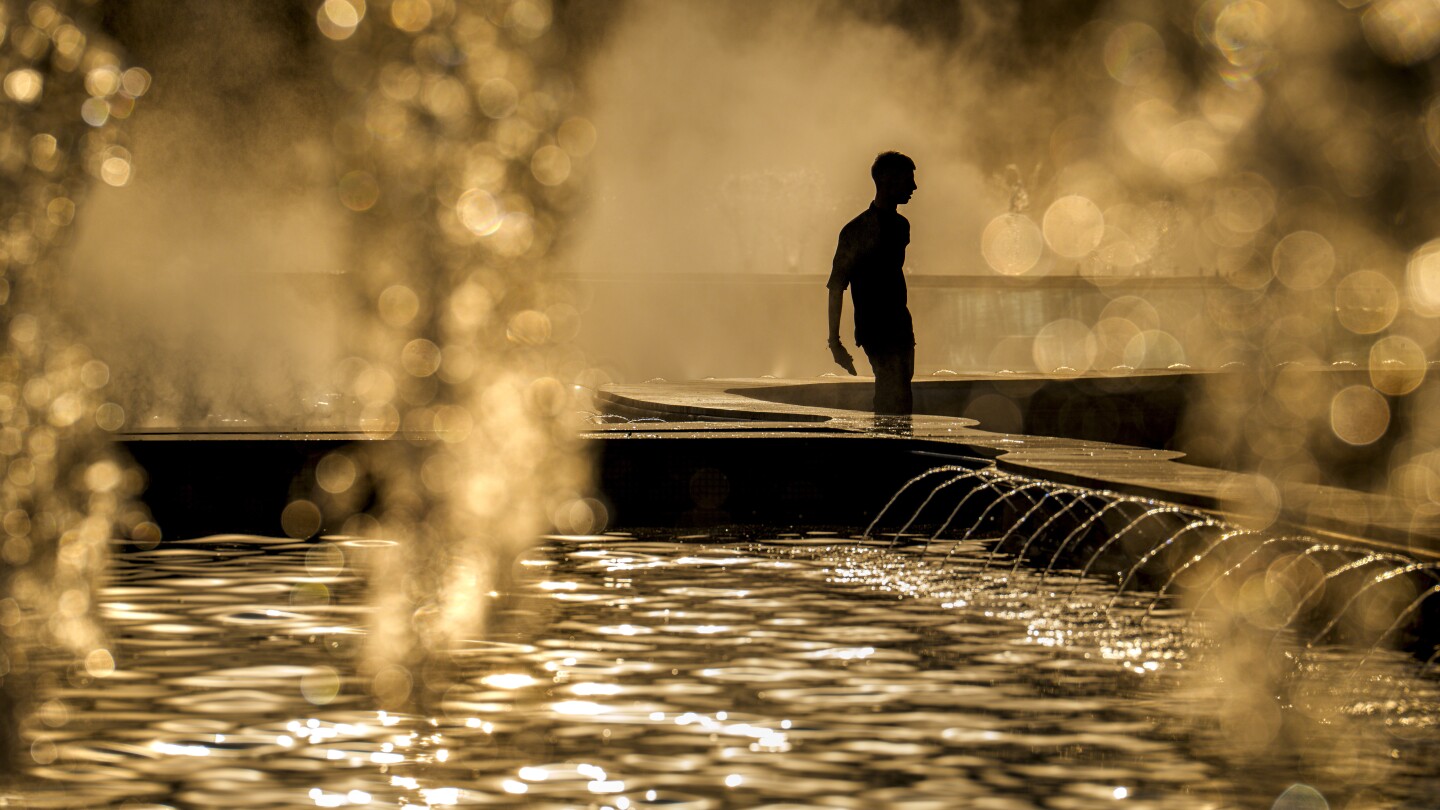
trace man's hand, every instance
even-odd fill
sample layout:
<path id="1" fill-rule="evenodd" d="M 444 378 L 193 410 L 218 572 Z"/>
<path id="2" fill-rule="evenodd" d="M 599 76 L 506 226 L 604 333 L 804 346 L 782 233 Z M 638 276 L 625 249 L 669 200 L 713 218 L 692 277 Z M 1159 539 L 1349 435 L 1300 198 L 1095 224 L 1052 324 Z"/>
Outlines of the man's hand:
<path id="1" fill-rule="evenodd" d="M 833 358 L 835 362 L 853 376 L 857 375 L 857 371 L 854 363 L 853 358 L 838 339 L 832 339 L 829 343 Z"/>

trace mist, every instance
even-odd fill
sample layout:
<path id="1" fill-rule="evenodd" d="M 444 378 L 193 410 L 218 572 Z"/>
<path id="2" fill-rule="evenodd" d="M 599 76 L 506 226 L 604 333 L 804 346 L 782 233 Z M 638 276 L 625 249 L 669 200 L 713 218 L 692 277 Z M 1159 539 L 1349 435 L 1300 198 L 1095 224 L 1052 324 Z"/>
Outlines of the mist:
<path id="1" fill-rule="evenodd" d="M 898 149 L 916 160 L 919 191 L 902 211 L 913 224 L 906 270 L 912 277 L 912 309 L 938 308 L 929 319 L 917 316 L 922 370 L 996 368 L 1012 364 L 1011 347 L 955 345 L 946 325 L 965 320 L 994 335 L 1033 333 L 1045 322 L 1003 304 L 986 312 L 948 292 L 916 288 L 917 276 L 988 278 L 996 275 L 982 256 L 981 234 L 994 216 L 1026 205 L 1053 122 L 1068 105 L 1049 96 L 1063 93 L 1056 65 L 1022 66 L 1002 55 L 1021 28 L 1001 5 L 976 3 L 933 6 L 908 25 L 852 12 L 846 3 L 798 2 L 773 5 L 633 2 L 583 77 L 599 138 L 588 176 L 588 208 L 574 226 L 567 253 L 571 268 L 594 296 L 581 341 L 620 380 L 710 376 L 810 376 L 833 371 L 824 350 L 824 283 L 841 226 L 867 206 L 874 192 L 868 166 L 878 152 Z M 965 26 L 934 32 L 936 17 L 951 17 L 963 6 Z"/>
<path id="2" fill-rule="evenodd" d="M 574 248 L 578 271 L 602 273 L 827 273 L 839 227 L 865 207 L 873 191 L 867 168 L 876 153 L 893 148 L 913 155 L 919 164 L 917 204 L 908 209 L 915 236 L 907 259 L 916 273 L 977 273 L 979 236 L 986 220 L 986 181 L 966 144 L 970 136 L 967 109 L 987 102 L 980 89 L 954 80 L 946 58 L 897 28 L 871 25 L 817 3 L 758 4 L 636 3 L 632 4 L 586 77 L 599 138 L 591 178 L 592 211 L 578 224 Z"/>
<path id="3" fill-rule="evenodd" d="M 1311 4 L 1000 3 L 983 0 L 938 4 L 637 2 L 628 3 L 580 78 L 600 138 L 584 173 L 585 205 L 565 241 L 567 266 L 590 299 L 580 343 L 613 379 L 809 376 L 836 372 L 824 348 L 824 285 L 839 228 L 871 200 L 868 165 L 878 151 L 897 149 L 916 159 L 919 190 L 902 212 L 913 224 L 906 269 L 917 330 L 918 372 L 1192 367 L 1216 369 L 1235 362 L 1364 361 L 1369 342 L 1330 315 L 1332 285 L 1357 269 L 1379 266 L 1394 281 L 1406 252 L 1429 236 L 1435 222 L 1420 191 L 1437 167 L 1424 153 L 1423 110 L 1402 55 L 1386 44 L 1397 22 L 1384 11 Z M 1279 305 L 1314 325 L 1300 339 L 1265 341 L 1248 315 Z"/>
<path id="4" fill-rule="evenodd" d="M 314 78 L 310 56 L 298 48 L 284 17 L 258 6 L 199 4 L 178 13 L 166 4 L 140 3 L 122 21 L 154 80 L 144 107 L 128 122 L 129 168 L 96 184 L 85 203 L 68 257 L 69 303 L 85 342 L 111 365 L 111 395 L 127 412 L 129 429 L 202 425 L 291 428 L 324 419 L 340 387 L 334 377 L 343 356 L 344 324 L 358 315 L 344 279 L 352 231 L 336 198 L 328 116 L 332 92 Z"/>

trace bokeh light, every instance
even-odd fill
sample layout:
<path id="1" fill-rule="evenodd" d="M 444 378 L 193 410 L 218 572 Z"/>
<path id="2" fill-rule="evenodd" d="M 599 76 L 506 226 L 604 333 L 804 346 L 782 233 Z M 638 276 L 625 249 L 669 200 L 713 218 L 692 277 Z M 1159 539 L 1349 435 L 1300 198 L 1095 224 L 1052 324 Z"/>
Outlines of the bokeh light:
<path id="1" fill-rule="evenodd" d="M 327 37 L 334 40 L 348 39 L 355 31 L 364 17 L 366 8 L 364 0 L 325 0 L 315 14 L 320 31 Z"/>
<path id="2" fill-rule="evenodd" d="M 109 678 L 118 668 L 96 608 L 114 537 L 128 538 L 141 547 L 157 543 L 161 534 L 144 507 L 133 500 L 143 486 L 143 476 L 112 448 L 107 432 L 123 426 L 125 411 L 108 398 L 114 393 L 109 364 L 92 353 L 58 305 L 65 297 L 58 262 L 91 177 L 118 187 L 131 179 L 130 156 L 118 126 L 147 88 L 128 83 L 116 47 L 94 27 L 95 15 L 66 3 L 41 2 L 0 8 L 0 105 L 7 112 L 0 137 L 0 222 L 0 318 L 8 335 L 0 350 L 0 450 L 6 458 L 5 486 L 0 488 L 0 507 L 5 535 L 0 554 L 0 749 L 8 757 L 27 749 L 36 763 L 52 763 L 59 754 L 49 738 L 20 741 L 21 714 L 31 709 L 44 727 L 66 725 L 70 712 L 58 698 L 33 706 L 41 671 L 36 656 L 62 662 L 83 678 Z M 9 773 L 16 762 L 0 764 Z"/>
<path id="3" fill-rule="evenodd" d="M 1402 335 L 1390 335 L 1377 340 L 1371 347 L 1368 360 L 1372 385 L 1379 392 L 1393 397 L 1410 393 L 1420 386 L 1427 374 L 1427 356 L 1425 350 L 1417 341 Z"/>
<path id="4" fill-rule="evenodd" d="M 1164 66 L 1167 54 L 1164 42 L 1154 28 L 1142 22 L 1130 22 L 1117 27 L 1107 38 L 1104 51 L 1104 61 L 1106 69 L 1115 80 L 1127 85 L 1140 85 L 1155 79 Z"/>
<path id="5" fill-rule="evenodd" d="M 1034 366 L 1045 372 L 1060 374 L 1077 374 L 1090 370 L 1099 352 L 1098 342 L 1092 330 L 1079 321 L 1071 319 L 1058 319 L 1047 324 L 1034 339 Z"/>
<path id="6" fill-rule="evenodd" d="M 1390 421 L 1390 408 L 1384 397 L 1372 387 L 1356 385 L 1344 388 L 1333 397 L 1330 406 L 1330 424 L 1335 436 L 1350 445 L 1368 445 L 1379 439 L 1388 429 Z"/>
<path id="7" fill-rule="evenodd" d="M 1105 226 L 1104 216 L 1094 202 L 1080 195 L 1070 195 L 1057 200 L 1048 207 L 1043 218 L 1042 228 L 1045 240 L 1053 251 L 1063 257 L 1071 259 L 1083 258 L 1099 246 L 1104 234 Z"/>
<path id="8" fill-rule="evenodd" d="M 1375 0 L 1363 12 L 1364 29 L 1366 37 L 1378 53 L 1390 61 L 1408 65 L 1425 60 L 1440 50 L 1440 7 L 1427 0 Z"/>
<path id="9" fill-rule="evenodd" d="M 1044 247 L 1044 240 L 1040 230 L 1030 218 L 1022 214 L 1009 213 L 997 216 L 985 228 L 981 242 L 982 255 L 991 268 L 1004 275 L 1021 275 L 1033 269 L 1041 257 Z"/>
<path id="10" fill-rule="evenodd" d="M 22 104 L 33 104 L 39 100 L 43 90 L 44 79 L 38 71 L 28 68 L 24 68 L 12 71 L 5 76 L 3 84 L 6 95 L 13 100 Z"/>
<path id="11" fill-rule="evenodd" d="M 1374 334 L 1388 327 L 1394 320 L 1399 310 L 1399 296 L 1395 286 L 1388 276 L 1376 270 L 1359 270 L 1348 275 L 1337 284 L 1335 291 L 1335 312 L 1341 324 L 1347 329 L 1358 334 Z"/>
<path id="12" fill-rule="evenodd" d="M 1274 274 L 1285 286 L 1298 290 L 1312 290 L 1321 286 L 1331 277 L 1336 261 L 1333 246 L 1321 235 L 1311 231 L 1297 231 L 1286 235 L 1276 244 L 1272 256 Z"/>
<path id="13" fill-rule="evenodd" d="M 1426 243 L 1415 250 L 1411 255 L 1406 268 L 1406 276 L 1407 300 L 1417 313 L 1430 317 L 1440 316 L 1440 238 Z"/>

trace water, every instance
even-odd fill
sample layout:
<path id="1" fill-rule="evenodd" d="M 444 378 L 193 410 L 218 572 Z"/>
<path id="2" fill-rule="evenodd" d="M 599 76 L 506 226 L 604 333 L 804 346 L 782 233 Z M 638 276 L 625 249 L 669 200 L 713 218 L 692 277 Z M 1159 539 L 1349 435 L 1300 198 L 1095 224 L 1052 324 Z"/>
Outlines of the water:
<path id="1" fill-rule="evenodd" d="M 1001 564 L 985 570 L 987 542 L 933 542 L 925 552 L 827 535 L 736 532 L 726 535 L 557 537 L 525 556 L 507 590 L 494 594 L 490 632 L 412 671 L 414 701 L 396 708 L 395 673 L 371 672 L 364 652 L 376 634 L 367 597 L 369 571 L 386 571 L 386 545 L 342 539 L 309 544 L 232 535 L 120 553 L 99 599 L 114 661 L 44 662 L 43 690 L 25 728 L 33 764 L 0 807 L 222 807 L 409 806 L 643 807 L 1178 808 L 1267 807 L 1296 783 L 1311 786 L 1334 807 L 1429 807 L 1440 792 L 1440 684 L 1411 657 L 1378 651 L 1357 671 L 1364 650 L 1301 644 L 1234 625 L 1192 623 L 1163 601 L 1138 631 L 1154 593 L 1128 589 L 1107 612 L 1114 586 L 1055 570 L 1041 586 L 1038 571 Z"/>

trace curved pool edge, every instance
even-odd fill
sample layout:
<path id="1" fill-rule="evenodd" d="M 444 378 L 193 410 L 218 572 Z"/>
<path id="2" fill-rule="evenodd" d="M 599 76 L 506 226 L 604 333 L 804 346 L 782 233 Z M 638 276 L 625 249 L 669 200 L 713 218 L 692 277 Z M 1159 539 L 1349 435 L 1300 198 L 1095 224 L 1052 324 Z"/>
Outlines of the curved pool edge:
<path id="1" fill-rule="evenodd" d="M 905 430 L 896 432 L 893 423 L 878 424 L 875 416 L 855 410 L 796 404 L 747 396 L 747 390 L 797 386 L 870 386 L 869 378 L 801 380 L 764 377 L 604 385 L 596 394 L 596 408 L 629 417 L 681 422 L 751 423 L 747 429 L 757 436 L 775 430 L 820 429 L 833 436 L 869 436 L 953 446 L 957 455 L 991 459 L 999 470 L 1063 483 L 1157 499 L 1200 508 L 1245 525 L 1284 523 L 1323 537 L 1347 540 L 1430 559 L 1440 559 L 1440 516 L 1421 513 L 1390 496 L 1321 485 L 1285 484 L 1266 496 L 1266 484 L 1255 476 L 1181 462 L 1182 453 L 1114 443 L 981 430 L 975 420 L 957 417 L 916 415 Z M 629 426 L 617 425 L 590 431 L 597 438 L 622 435 Z M 960 384 L 990 377 L 956 377 L 948 381 Z"/>

